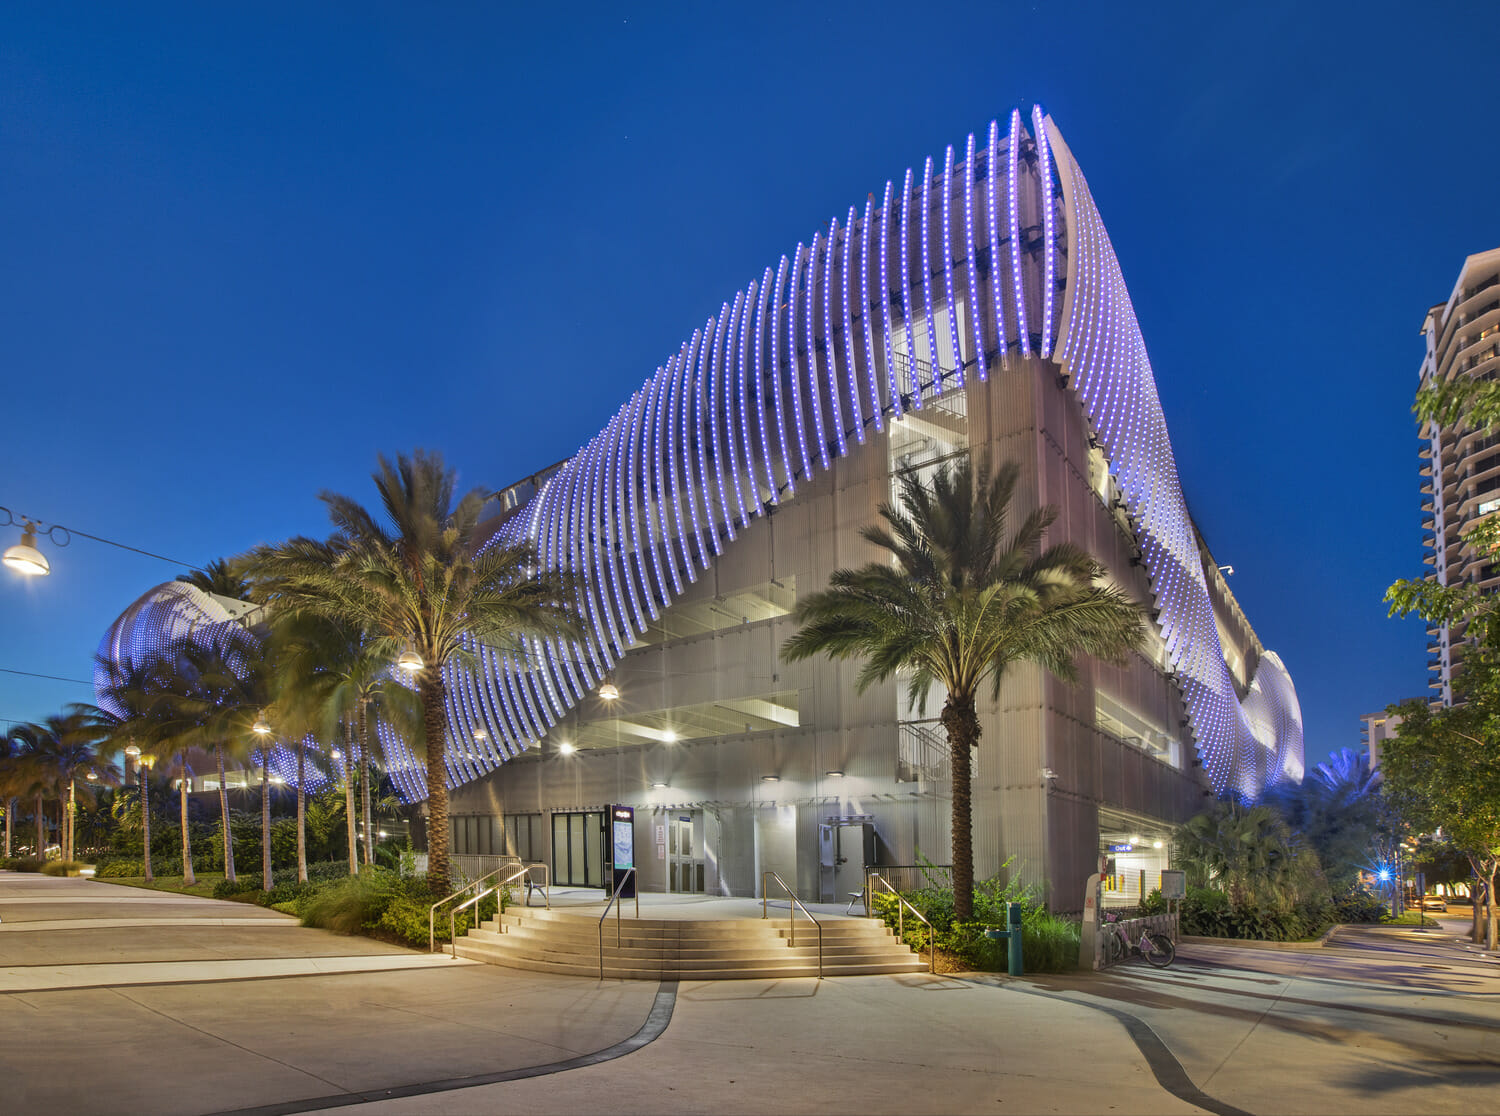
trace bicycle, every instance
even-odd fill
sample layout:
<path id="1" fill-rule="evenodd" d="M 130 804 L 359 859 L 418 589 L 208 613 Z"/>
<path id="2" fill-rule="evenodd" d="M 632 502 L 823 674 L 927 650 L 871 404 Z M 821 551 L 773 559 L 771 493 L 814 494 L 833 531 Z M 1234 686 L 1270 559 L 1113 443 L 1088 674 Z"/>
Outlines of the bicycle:
<path id="1" fill-rule="evenodd" d="M 1131 952 L 1138 952 L 1154 968 L 1167 968 L 1175 958 L 1175 946 L 1169 934 L 1152 931 L 1143 927 L 1136 943 L 1133 946 L 1125 929 L 1115 918 L 1107 915 L 1105 931 L 1106 963 L 1113 964 L 1125 959 Z"/>

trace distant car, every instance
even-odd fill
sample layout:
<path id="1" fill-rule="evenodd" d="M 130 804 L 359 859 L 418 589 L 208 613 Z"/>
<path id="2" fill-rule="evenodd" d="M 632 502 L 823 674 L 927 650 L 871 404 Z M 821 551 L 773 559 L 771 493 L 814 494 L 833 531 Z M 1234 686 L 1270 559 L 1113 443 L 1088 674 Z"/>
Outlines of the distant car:
<path id="1" fill-rule="evenodd" d="M 1446 900 L 1443 896 L 1434 895 L 1424 896 L 1422 903 L 1422 909 L 1425 911 L 1431 911 L 1446 912 L 1448 908 Z"/>

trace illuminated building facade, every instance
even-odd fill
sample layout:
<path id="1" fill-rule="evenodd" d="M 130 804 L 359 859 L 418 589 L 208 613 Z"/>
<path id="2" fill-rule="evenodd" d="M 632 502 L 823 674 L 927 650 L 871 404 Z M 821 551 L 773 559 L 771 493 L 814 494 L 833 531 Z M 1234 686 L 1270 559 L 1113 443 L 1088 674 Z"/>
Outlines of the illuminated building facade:
<path id="1" fill-rule="evenodd" d="M 768 868 L 824 900 L 858 888 L 850 862 L 946 861 L 949 837 L 946 744 L 936 718 L 943 696 L 913 711 L 896 684 L 855 692 L 855 664 L 779 661 L 797 598 L 876 554 L 858 535 L 906 472 L 924 473 L 963 453 L 1022 464 L 1018 515 L 1044 503 L 1061 509 L 1049 540 L 1073 539 L 1094 554 L 1154 618 L 1150 647 L 1124 667 L 1090 663 L 1074 687 L 1027 666 L 1010 674 L 998 702 L 983 702 L 974 792 L 976 870 L 988 876 L 1007 860 L 1068 910 L 1103 847 L 1137 841 L 1149 850 L 1216 791 L 1253 799 L 1268 783 L 1302 777 L 1301 717 L 1293 684 L 1278 657 L 1261 646 L 1187 514 L 1147 354 L 1115 256 L 1082 174 L 1051 120 L 1034 109 L 942 153 L 831 221 L 724 302 L 572 458 L 502 497 L 501 537 L 532 539 L 545 559 L 581 576 L 588 636 L 574 646 L 536 645 L 529 664 L 482 652 L 483 670 L 451 673 L 455 849 L 549 860 L 560 879 L 595 883 L 595 826 L 608 802 L 635 805 L 643 886 L 755 895 Z"/>
<path id="2" fill-rule="evenodd" d="M 1462 540 L 1470 529 L 1500 509 L 1500 436 L 1464 426 L 1438 427 L 1429 423 L 1422 433 L 1421 460 L 1424 562 L 1433 567 L 1431 575 L 1442 585 L 1473 584 L 1490 591 L 1500 586 L 1500 569 L 1491 554 L 1476 550 Z M 1425 350 L 1419 374 L 1421 387 L 1466 376 L 1489 380 L 1500 374 L 1500 248 L 1467 257 L 1447 301 L 1428 310 L 1423 326 Z M 1428 650 L 1429 686 L 1444 704 L 1452 701 L 1452 678 L 1464 655 L 1464 624 L 1430 626 Z"/>
<path id="3" fill-rule="evenodd" d="M 1301 719 L 1293 683 L 1278 657 L 1261 645 L 1189 517 L 1145 347 L 1117 261 L 1082 174 L 1053 123 L 1038 110 L 998 122 L 851 207 L 724 302 L 573 457 L 500 493 L 495 537 L 531 539 L 545 561 L 577 575 L 587 633 L 574 645 L 536 643 L 524 660 L 478 648 L 479 669 L 448 672 L 453 848 L 461 855 L 511 853 L 551 863 L 556 882 L 595 885 L 602 879 L 600 826 L 609 803 L 633 805 L 643 888 L 753 896 L 773 869 L 805 898 L 842 901 L 861 886 L 865 863 L 947 862 L 951 806 L 940 694 L 913 710 L 896 682 L 856 692 L 856 663 L 780 661 L 798 597 L 826 585 L 831 572 L 877 556 L 859 534 L 906 474 L 924 475 L 960 455 L 1021 464 L 1014 515 L 1052 504 L 1060 510 L 1047 542 L 1078 542 L 1151 614 L 1150 644 L 1123 666 L 1085 662 L 1074 686 L 1024 664 L 1010 671 L 997 701 L 982 693 L 973 790 L 975 868 L 982 879 L 1009 863 L 1059 910 L 1076 909 L 1101 851 L 1119 855 L 1118 898 L 1155 885 L 1170 831 L 1220 792 L 1253 799 L 1269 783 L 1302 777 Z M 392 777 L 410 798 L 424 798 L 423 769 L 387 735 Z"/>

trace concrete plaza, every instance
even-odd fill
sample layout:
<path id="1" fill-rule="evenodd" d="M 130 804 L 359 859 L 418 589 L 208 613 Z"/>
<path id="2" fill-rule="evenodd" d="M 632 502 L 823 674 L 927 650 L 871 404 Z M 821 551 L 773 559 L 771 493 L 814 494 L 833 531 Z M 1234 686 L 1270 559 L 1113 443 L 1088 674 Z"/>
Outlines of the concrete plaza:
<path id="1" fill-rule="evenodd" d="M 1500 966 L 1458 941 L 1456 919 L 1445 932 L 1341 931 L 1325 949 L 1276 951 L 1188 943 L 1166 973 L 1131 965 L 1106 975 L 1022 978 L 902 976 L 681 984 L 603 982 L 496 968 L 302 928 L 293 920 L 250 905 L 202 900 L 87 881 L 0 873 L 0 1108 L 7 1112 L 292 1113 L 338 1108 L 372 1112 L 717 1112 L 1388 1112 L 1473 1110 L 1500 1080 Z"/>

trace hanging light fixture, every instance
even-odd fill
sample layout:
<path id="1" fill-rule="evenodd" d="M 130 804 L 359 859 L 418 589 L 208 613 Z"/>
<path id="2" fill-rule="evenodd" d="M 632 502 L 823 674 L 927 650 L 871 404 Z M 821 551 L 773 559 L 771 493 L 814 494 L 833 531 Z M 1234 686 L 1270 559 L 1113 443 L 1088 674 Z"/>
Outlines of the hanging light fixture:
<path id="1" fill-rule="evenodd" d="M 408 648 L 401 653 L 396 662 L 398 668 L 409 673 L 414 673 L 422 670 L 425 665 L 424 660 L 414 649 Z"/>
<path id="2" fill-rule="evenodd" d="M 618 700 L 620 696 L 620 692 L 617 686 L 611 681 L 606 681 L 599 688 L 597 692 L 600 699 L 607 702 Z"/>
<path id="3" fill-rule="evenodd" d="M 35 523 L 29 520 L 24 520 L 21 540 L 19 544 L 10 547 L 4 552 L 3 560 L 6 565 L 25 576 L 44 576 L 50 574 L 50 566 L 45 556 L 36 548 Z"/>
<path id="4" fill-rule="evenodd" d="M 136 745 L 131 742 L 123 751 L 126 756 L 137 760 L 141 754 L 141 749 Z"/>
<path id="5" fill-rule="evenodd" d="M 263 714 L 252 724 L 252 732 L 260 736 L 266 736 L 272 734 L 272 726 L 265 720 Z"/>

